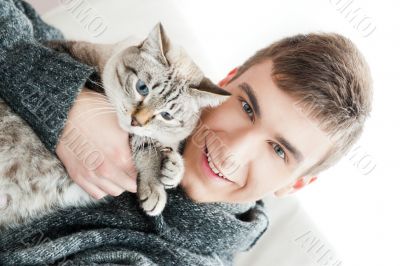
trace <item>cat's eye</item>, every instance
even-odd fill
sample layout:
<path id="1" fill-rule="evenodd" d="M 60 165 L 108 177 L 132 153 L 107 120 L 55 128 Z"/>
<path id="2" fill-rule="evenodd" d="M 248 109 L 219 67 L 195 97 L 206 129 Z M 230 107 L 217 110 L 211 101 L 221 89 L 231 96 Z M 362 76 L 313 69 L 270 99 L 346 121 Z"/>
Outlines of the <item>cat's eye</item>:
<path id="1" fill-rule="evenodd" d="M 143 96 L 144 96 L 148 95 L 149 91 L 149 90 L 147 86 L 143 81 L 139 79 L 136 84 L 136 89 L 139 94 Z"/>
<path id="2" fill-rule="evenodd" d="M 286 154 L 282 147 L 280 145 L 273 143 L 272 146 L 274 150 L 275 153 L 281 158 L 285 160 L 286 158 Z"/>
<path id="3" fill-rule="evenodd" d="M 167 112 L 161 112 L 161 115 L 163 119 L 167 120 L 171 120 L 174 118 Z"/>

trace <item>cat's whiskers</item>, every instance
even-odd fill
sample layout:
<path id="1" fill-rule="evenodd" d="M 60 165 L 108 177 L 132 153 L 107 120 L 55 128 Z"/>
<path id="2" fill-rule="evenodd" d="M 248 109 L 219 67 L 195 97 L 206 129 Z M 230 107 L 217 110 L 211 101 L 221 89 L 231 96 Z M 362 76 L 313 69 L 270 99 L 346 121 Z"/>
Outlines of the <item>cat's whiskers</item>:
<path id="1" fill-rule="evenodd" d="M 93 116 L 89 116 L 84 120 L 83 121 L 83 122 L 87 121 L 87 120 L 95 117 L 100 115 L 104 115 L 113 113 L 117 113 L 114 111 L 102 111 L 104 112 L 99 112 L 92 115 Z"/>
<path id="2" fill-rule="evenodd" d="M 84 90 L 86 91 L 82 91 L 81 93 L 87 95 L 92 95 L 98 98 L 102 98 L 107 99 L 109 98 L 105 95 L 97 92 L 90 91 Z"/>
<path id="3" fill-rule="evenodd" d="M 110 102 L 109 98 L 108 97 L 97 93 L 91 92 L 82 92 L 82 95 L 90 95 L 95 96 L 93 97 L 97 99 L 95 100 L 101 100 L 105 102 Z M 84 99 L 87 100 L 93 100 L 91 99 Z"/>
<path id="4" fill-rule="evenodd" d="M 147 149 L 147 153 L 151 154 L 152 150 L 156 151 L 155 146 L 154 148 L 154 143 L 152 139 L 148 137 L 145 137 L 145 141 L 142 142 L 141 145 L 143 147 L 143 151 L 145 151 L 145 149 L 144 145 L 146 142 L 150 142 L 150 149 Z"/>
<path id="5" fill-rule="evenodd" d="M 101 88 L 105 91 L 106 91 L 105 87 L 103 86 L 104 85 L 93 80 L 89 79 L 92 82 Z M 108 95 L 112 95 L 113 93 L 115 96 L 116 91 L 114 90 L 108 90 L 107 93 Z M 106 100 L 109 100 L 107 96 L 106 95 L 102 95 L 100 94 L 102 96 L 106 98 L 108 99 Z M 95 92 L 91 92 L 94 93 L 99 95 L 99 93 Z M 89 91 L 88 93 L 90 93 Z"/>
<path id="6" fill-rule="evenodd" d="M 115 109 L 111 108 L 107 108 L 101 107 L 103 108 L 93 108 L 89 110 L 82 112 L 74 118 L 74 120 L 78 120 L 79 119 L 83 116 L 86 115 L 90 115 L 91 112 L 95 112 L 92 114 L 99 115 L 97 114 L 102 114 L 117 113 Z M 92 116 L 86 117 L 86 120 L 84 120 L 85 122 L 88 118 L 92 118 L 94 116 Z M 99 111 L 103 111 L 104 112 L 99 112 Z"/>
<path id="7" fill-rule="evenodd" d="M 81 99 L 79 100 L 80 99 L 76 100 L 76 102 L 80 102 L 93 103 L 95 107 L 96 106 L 101 106 L 113 108 L 110 104 L 103 101 L 98 100 L 86 99 Z"/>
<path id="8" fill-rule="evenodd" d="M 106 97 L 104 98 L 108 97 L 103 93 L 101 93 L 94 91 L 93 91 L 89 89 L 88 89 L 84 91 L 82 91 L 82 93 L 87 94 L 93 94 L 100 97 Z"/>
<path id="9" fill-rule="evenodd" d="M 81 102 L 96 103 L 101 103 L 105 105 L 111 105 L 111 102 L 109 100 L 103 99 L 92 99 L 85 98 L 81 99 L 77 99 L 76 102 Z"/>
<path id="10" fill-rule="evenodd" d="M 155 140 L 154 140 L 150 138 L 151 141 L 153 145 L 152 144 L 152 148 L 153 148 L 155 152 L 157 152 L 156 143 L 155 145 Z"/>
<path id="11" fill-rule="evenodd" d="M 119 93 L 116 91 L 118 90 L 110 90 L 108 93 L 108 98 L 117 99 L 121 98 L 121 94 L 120 96 Z M 125 96 L 127 96 L 126 94 Z"/>
<path id="12" fill-rule="evenodd" d="M 141 151 L 145 150 L 144 149 L 144 142 L 141 142 L 138 150 Z"/>
<path id="13" fill-rule="evenodd" d="M 76 118 L 78 118 L 83 115 L 93 111 L 99 111 L 103 110 L 112 111 L 116 112 L 115 108 L 107 106 L 97 106 L 99 107 L 91 108 L 88 110 L 84 111 L 80 113 L 79 114 Z"/>
<path id="14" fill-rule="evenodd" d="M 115 108 L 106 106 L 104 107 L 105 106 L 101 106 L 93 108 L 89 109 L 91 110 L 105 110 L 114 111 L 116 112 Z"/>
<path id="15" fill-rule="evenodd" d="M 89 78 L 87 79 L 96 85 L 103 89 L 105 89 L 102 83 L 97 82 Z"/>

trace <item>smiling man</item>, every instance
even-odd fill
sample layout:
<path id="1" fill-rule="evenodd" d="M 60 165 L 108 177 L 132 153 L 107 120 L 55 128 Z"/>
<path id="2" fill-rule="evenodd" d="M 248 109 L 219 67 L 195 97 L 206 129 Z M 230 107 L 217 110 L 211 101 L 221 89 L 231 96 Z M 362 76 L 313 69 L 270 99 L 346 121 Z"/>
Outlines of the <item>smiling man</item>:
<path id="1" fill-rule="evenodd" d="M 252 67 L 224 87 L 233 94 L 227 101 L 217 108 L 203 112 L 198 130 L 187 142 L 184 155 L 186 164 L 186 173 L 182 185 L 195 200 L 208 202 L 213 201 L 244 202 L 257 200 L 269 194 L 281 194 L 294 185 L 295 179 L 293 175 L 301 168 L 308 167 L 316 163 L 331 147 L 331 141 L 325 133 L 312 125 L 312 121 L 296 108 L 296 100 L 278 88 L 271 79 L 272 63 L 271 59 Z M 307 175 L 302 178 L 310 180 L 312 176 Z"/>
<path id="2" fill-rule="evenodd" d="M 232 94 L 229 99 L 217 108 L 204 110 L 199 125 L 184 146 L 185 173 L 179 188 L 168 190 L 168 202 L 162 214 L 151 218 L 140 209 L 136 196 L 128 192 L 136 192 L 136 176 L 128 140 L 128 133 L 120 128 L 115 112 L 98 112 L 99 104 L 103 108 L 113 108 L 103 96 L 82 87 L 95 69 L 41 45 L 40 41 L 63 38 L 59 31 L 44 23 L 29 5 L 19 0 L 0 0 L 0 77 L 0 95 L 31 127 L 49 151 L 45 156 L 58 156 L 71 178 L 94 198 L 115 195 L 93 206 L 62 209 L 21 226 L 2 231 L 0 235 L 0 265 L 72 264 L 185 265 L 231 265 L 235 253 L 250 249 L 267 229 L 269 221 L 261 199 L 267 195 L 281 196 L 294 191 L 315 180 L 315 175 L 333 165 L 354 143 L 360 135 L 366 118 L 370 112 L 372 93 L 370 76 L 367 64 L 352 42 L 337 34 L 310 34 L 293 36 L 278 41 L 259 51 L 219 84 Z M 71 132 L 77 133 L 89 149 L 102 155 L 101 162 L 95 167 L 88 167 L 85 159 L 80 156 L 83 151 L 72 145 L 78 138 L 70 142 Z"/>
<path id="3" fill-rule="evenodd" d="M 372 92 L 369 70 L 362 56 L 349 40 L 337 34 L 310 34 L 295 36 L 281 40 L 259 51 L 237 70 L 232 71 L 220 84 L 233 95 L 219 107 L 204 112 L 198 129 L 187 142 L 185 149 L 186 172 L 182 185 L 194 200 L 209 202 L 213 201 L 246 202 L 259 199 L 267 195 L 282 196 L 295 191 L 315 180 L 315 175 L 333 165 L 349 150 L 361 134 L 364 122 L 371 110 Z"/>

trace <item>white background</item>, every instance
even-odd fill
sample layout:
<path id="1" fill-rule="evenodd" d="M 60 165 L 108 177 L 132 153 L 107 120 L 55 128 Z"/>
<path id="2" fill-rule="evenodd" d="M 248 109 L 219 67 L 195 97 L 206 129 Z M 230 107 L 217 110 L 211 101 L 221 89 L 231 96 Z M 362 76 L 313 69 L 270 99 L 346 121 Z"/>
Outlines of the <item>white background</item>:
<path id="1" fill-rule="evenodd" d="M 296 195 L 303 206 L 336 250 L 344 265 L 361 265 L 365 266 L 386 265 L 400 265 L 399 245 L 400 233 L 399 202 L 399 168 L 400 162 L 398 151 L 400 147 L 399 112 L 399 48 L 400 5 L 395 1 L 328 0 L 278 1 L 191 0 L 173 0 L 192 32 L 205 52 L 205 58 L 199 58 L 198 62 L 215 81 L 221 80 L 229 70 L 238 65 L 257 50 L 280 38 L 290 35 L 315 31 L 332 31 L 340 33 L 352 39 L 363 53 L 370 65 L 374 81 L 374 101 L 372 114 L 366 126 L 364 134 L 357 145 L 358 150 L 345 158 L 334 168 L 320 175 L 319 180 Z M 356 19 L 350 21 L 354 14 L 346 17 L 347 12 L 358 10 Z M 343 12 L 337 9 L 347 4 L 350 6 Z M 366 32 L 377 27 L 367 38 Z M 367 173 L 372 165 L 377 165 L 371 172 Z M 363 23 L 357 26 L 361 19 L 365 19 Z M 371 23 L 366 31 L 361 30 Z"/>

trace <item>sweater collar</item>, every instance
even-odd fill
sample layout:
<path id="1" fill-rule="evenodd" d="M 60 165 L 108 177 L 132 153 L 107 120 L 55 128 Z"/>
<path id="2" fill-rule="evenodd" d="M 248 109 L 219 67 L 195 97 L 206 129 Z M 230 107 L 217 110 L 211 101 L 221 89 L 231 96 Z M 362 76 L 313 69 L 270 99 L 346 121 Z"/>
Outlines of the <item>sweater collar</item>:
<path id="1" fill-rule="evenodd" d="M 182 188 L 178 186 L 177 188 L 168 190 L 168 202 L 162 214 L 152 218 L 155 229 L 159 235 L 167 240 L 175 242 L 183 248 L 188 249 L 194 252 L 203 254 L 216 253 L 233 253 L 246 250 L 253 246 L 258 239 L 267 228 L 269 223 L 268 217 L 262 201 L 250 203 L 201 203 L 195 202 L 189 198 Z"/>

